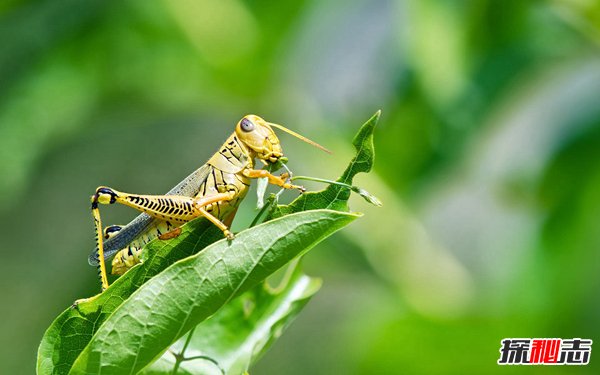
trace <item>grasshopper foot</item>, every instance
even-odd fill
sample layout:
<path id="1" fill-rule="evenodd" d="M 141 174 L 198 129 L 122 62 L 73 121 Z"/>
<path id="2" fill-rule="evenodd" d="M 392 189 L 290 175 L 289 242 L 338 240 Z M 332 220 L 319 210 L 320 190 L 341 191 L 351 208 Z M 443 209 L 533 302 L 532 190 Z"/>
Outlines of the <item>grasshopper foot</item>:
<path id="1" fill-rule="evenodd" d="M 281 186 L 285 189 L 296 189 L 300 191 L 302 193 L 306 191 L 306 189 L 302 186 L 294 185 L 287 183 Z"/>

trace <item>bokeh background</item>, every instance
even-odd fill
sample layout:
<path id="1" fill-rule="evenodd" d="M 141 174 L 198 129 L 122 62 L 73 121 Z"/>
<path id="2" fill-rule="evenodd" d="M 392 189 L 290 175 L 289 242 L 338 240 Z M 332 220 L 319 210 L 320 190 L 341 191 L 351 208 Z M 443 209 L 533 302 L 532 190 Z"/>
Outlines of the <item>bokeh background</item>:
<path id="1" fill-rule="evenodd" d="M 2 299 L 0 326 L 0 373 L 33 374 L 37 345 L 47 325 L 74 300 L 98 292 L 96 271 L 86 264 L 94 239 L 88 199 L 98 184 L 138 193 L 163 193 L 209 158 L 245 113 L 254 113 L 298 131 L 334 150 L 330 157 L 288 136 L 280 136 L 294 172 L 307 175 L 336 179 L 353 153 L 350 141 L 357 128 L 380 108 L 383 114 L 376 133 L 376 165 L 372 174 L 358 176 L 356 183 L 378 196 L 386 205 L 377 209 L 354 197 L 352 208 L 366 216 L 316 248 L 305 260 L 306 273 L 324 278 L 324 286 L 291 327 L 255 367 L 252 374 L 388 374 L 599 373 L 598 357 L 588 367 L 497 367 L 502 337 L 578 337 L 600 339 L 600 2 L 593 0 L 524 1 L 342 0 L 269 1 L 265 0 L 59 1 L 4 0 L 0 5 L 0 288 Z M 103 210 L 106 223 L 125 223 L 136 214 L 127 208 L 112 207 Z M 242 229 L 254 215 L 255 196 L 249 195 L 234 225 Z"/>

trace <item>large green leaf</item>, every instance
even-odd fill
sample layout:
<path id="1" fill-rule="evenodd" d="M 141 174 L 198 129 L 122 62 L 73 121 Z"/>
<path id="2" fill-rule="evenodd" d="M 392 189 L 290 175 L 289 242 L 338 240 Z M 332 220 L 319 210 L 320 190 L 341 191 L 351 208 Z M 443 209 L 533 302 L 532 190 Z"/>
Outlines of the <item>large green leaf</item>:
<path id="1" fill-rule="evenodd" d="M 273 289 L 266 282 L 258 285 L 226 305 L 213 316 L 196 327 L 190 340 L 186 336 L 173 345 L 170 352 L 166 352 L 157 362 L 143 371 L 143 375 L 155 375 L 169 373 L 173 370 L 175 363 L 174 353 L 185 353 L 185 357 L 195 359 L 182 362 L 177 374 L 240 374 L 247 370 L 268 348 L 281 334 L 315 293 L 320 289 L 321 279 L 308 277 L 301 272 L 301 268 L 298 263 L 288 269 L 288 274 L 277 288 Z"/>
<path id="2" fill-rule="evenodd" d="M 151 363 L 181 336 L 217 311 L 234 297 L 247 290 L 296 257 L 303 254 L 323 239 L 358 217 L 354 214 L 330 210 L 313 210 L 288 215 L 240 232 L 234 241 L 221 240 L 195 255 L 177 262 L 147 282 L 109 316 L 74 363 L 70 373 L 75 374 L 99 373 L 108 374 L 135 373 Z"/>

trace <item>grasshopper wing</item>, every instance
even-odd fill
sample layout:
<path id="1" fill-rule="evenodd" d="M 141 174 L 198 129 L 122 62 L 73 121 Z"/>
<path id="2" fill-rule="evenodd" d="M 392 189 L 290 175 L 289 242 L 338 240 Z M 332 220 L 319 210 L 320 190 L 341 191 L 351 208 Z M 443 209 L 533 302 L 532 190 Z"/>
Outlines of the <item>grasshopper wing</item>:
<path id="1" fill-rule="evenodd" d="M 104 242 L 104 254 L 106 259 L 110 258 L 117 252 L 125 247 L 148 228 L 156 219 L 143 212 L 125 226 L 115 235 Z M 200 186 L 204 183 L 209 174 L 212 167 L 206 164 L 188 176 L 177 185 L 165 194 L 168 195 L 178 195 L 190 197 L 196 196 L 199 191 Z M 98 253 L 94 250 L 88 258 L 88 263 L 93 266 L 99 265 Z"/>

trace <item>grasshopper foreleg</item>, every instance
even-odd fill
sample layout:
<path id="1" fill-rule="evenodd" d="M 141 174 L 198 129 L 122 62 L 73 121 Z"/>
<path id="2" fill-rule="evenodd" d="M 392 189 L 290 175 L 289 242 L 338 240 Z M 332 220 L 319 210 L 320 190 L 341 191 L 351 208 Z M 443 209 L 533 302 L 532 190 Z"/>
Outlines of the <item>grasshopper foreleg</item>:
<path id="1" fill-rule="evenodd" d="M 285 181 L 285 179 L 271 174 L 269 171 L 262 169 L 263 170 L 245 169 L 241 172 L 245 177 L 252 178 L 267 178 L 269 183 L 274 185 L 279 186 L 285 189 L 297 189 L 301 192 L 304 192 L 306 190 L 303 186 L 293 185 Z"/>

